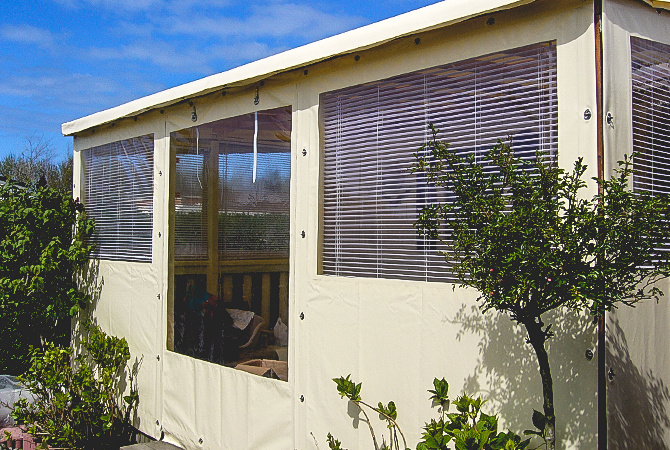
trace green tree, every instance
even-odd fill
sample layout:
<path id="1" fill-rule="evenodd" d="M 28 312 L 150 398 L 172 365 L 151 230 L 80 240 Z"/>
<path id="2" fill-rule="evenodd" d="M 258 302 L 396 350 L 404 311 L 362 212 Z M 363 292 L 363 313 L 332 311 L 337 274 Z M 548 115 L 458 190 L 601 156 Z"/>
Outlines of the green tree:
<path id="1" fill-rule="evenodd" d="M 481 311 L 495 310 L 506 313 L 527 331 L 527 339 L 537 355 L 543 390 L 543 413 L 535 412 L 533 421 L 550 450 L 555 448 L 555 418 L 552 377 L 545 344 L 553 335 L 550 324 L 545 324 L 542 316 L 549 311 L 560 308 L 576 311 L 588 310 L 594 317 L 623 304 L 631 306 L 644 299 L 658 299 L 663 294 L 653 283 L 670 275 L 669 253 L 656 251 L 670 242 L 670 200 L 665 196 L 633 191 L 628 185 L 633 172 L 632 158 L 625 157 L 609 180 L 594 179 L 601 189 L 591 200 L 581 195 L 588 184 L 582 179 L 587 167 L 579 159 L 570 173 L 548 162 L 547 155 L 538 153 L 534 161 L 525 161 L 515 157 L 510 145 L 501 141 L 490 151 L 476 161 L 474 155 L 460 156 L 437 138 L 438 131 L 433 128 L 433 139 L 418 151 L 412 171 L 425 173 L 429 182 L 453 193 L 455 200 L 451 203 L 430 205 L 422 210 L 416 225 L 421 232 L 446 244 L 445 258 L 456 265 L 454 269 L 463 287 L 477 288 Z"/>
<path id="2" fill-rule="evenodd" d="M 87 263 L 91 248 L 86 239 L 92 233 L 93 224 L 83 213 L 83 206 L 69 196 L 38 182 L 22 186 L 10 180 L 0 186 L 0 321 L 4 330 L 0 342 L 0 373 L 20 374 L 29 366 L 29 347 L 42 347 L 46 341 L 64 344 L 69 343 L 70 327 L 70 318 L 87 303 L 87 296 L 79 289 L 75 279 L 76 272 Z"/>

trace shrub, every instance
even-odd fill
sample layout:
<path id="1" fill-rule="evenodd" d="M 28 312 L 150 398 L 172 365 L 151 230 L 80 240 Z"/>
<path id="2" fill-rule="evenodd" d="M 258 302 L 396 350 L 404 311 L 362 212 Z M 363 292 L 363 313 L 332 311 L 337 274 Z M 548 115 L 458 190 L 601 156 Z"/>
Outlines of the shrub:
<path id="1" fill-rule="evenodd" d="M 131 422 L 135 415 L 139 399 L 136 383 L 136 378 L 139 362 L 132 370 L 126 365 L 131 357 L 126 340 L 106 335 L 97 325 L 86 323 L 82 327 L 89 333 L 82 341 L 82 353 L 75 356 L 72 348 L 62 348 L 48 342 L 43 349 L 32 349 L 30 353 L 30 369 L 18 378 L 35 397 L 33 405 L 23 398 L 15 404 L 12 415 L 17 422 L 27 425 L 28 431 L 40 440 L 40 448 L 50 447 L 75 449 L 116 450 L 122 445 L 129 443 L 133 432 Z M 129 394 L 121 398 L 124 390 Z"/>
<path id="2" fill-rule="evenodd" d="M 88 298 L 79 288 L 75 280 L 75 275 L 79 269 L 85 266 L 91 248 L 85 241 L 94 228 L 92 222 L 85 217 L 81 203 L 41 183 L 34 183 L 24 187 L 10 181 L 0 186 L 0 322 L 3 328 L 0 343 L 0 373 L 20 374 L 29 366 L 29 347 L 40 347 L 44 341 L 65 344 L 69 343 L 70 329 L 70 318 L 86 305 Z"/>

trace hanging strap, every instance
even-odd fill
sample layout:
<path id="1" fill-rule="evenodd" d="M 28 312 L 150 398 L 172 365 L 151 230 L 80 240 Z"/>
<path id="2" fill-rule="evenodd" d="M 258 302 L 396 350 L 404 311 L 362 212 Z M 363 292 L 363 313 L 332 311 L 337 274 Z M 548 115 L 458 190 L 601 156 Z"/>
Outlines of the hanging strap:
<path id="1" fill-rule="evenodd" d="M 256 181 L 257 167 L 257 154 L 258 150 L 257 146 L 258 136 L 258 114 L 256 111 L 254 114 L 254 126 L 253 149 L 254 154 L 253 159 L 253 183 L 257 182 Z"/>

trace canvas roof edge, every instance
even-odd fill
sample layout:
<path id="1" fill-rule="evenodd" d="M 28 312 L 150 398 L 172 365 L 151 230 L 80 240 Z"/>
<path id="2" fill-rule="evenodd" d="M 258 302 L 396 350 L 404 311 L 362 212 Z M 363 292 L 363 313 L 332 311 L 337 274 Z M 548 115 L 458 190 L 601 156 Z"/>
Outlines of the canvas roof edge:
<path id="1" fill-rule="evenodd" d="M 641 0 L 653 7 L 663 9 L 670 10 L 670 1 L 668 0 Z"/>
<path id="2" fill-rule="evenodd" d="M 311 65 L 338 56 L 375 47 L 402 37 L 447 26 L 475 17 L 531 3 L 536 0 L 447 0 L 418 9 L 292 49 L 219 73 L 162 91 L 62 124 L 62 134 L 67 137 L 97 126 L 108 124 L 120 119 L 132 117 L 151 110 L 168 106 L 190 98 L 204 95 L 227 87 L 248 85 L 273 75 Z"/>

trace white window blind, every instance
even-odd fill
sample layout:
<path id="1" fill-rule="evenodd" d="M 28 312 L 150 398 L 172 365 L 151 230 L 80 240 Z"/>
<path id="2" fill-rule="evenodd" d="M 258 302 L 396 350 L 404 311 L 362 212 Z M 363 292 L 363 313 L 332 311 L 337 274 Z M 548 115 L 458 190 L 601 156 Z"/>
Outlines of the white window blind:
<path id="1" fill-rule="evenodd" d="M 151 262 L 152 254 L 153 180 L 153 160 L 154 142 L 153 135 L 145 135 L 88 149 L 81 151 L 85 174 L 84 193 L 84 203 L 88 215 L 95 220 L 95 232 L 93 238 L 96 248 L 93 256 L 100 259 L 146 262 Z"/>
<path id="2" fill-rule="evenodd" d="M 557 155 L 556 47 L 551 41 L 480 57 L 323 94 L 321 98 L 324 142 L 323 213 L 323 273 L 327 275 L 394 278 L 433 281 L 456 281 L 440 251 L 440 243 L 421 237 L 413 226 L 422 208 L 432 203 L 450 201 L 448 192 L 432 187 L 421 174 L 410 174 L 409 167 L 414 161 L 413 153 L 432 136 L 428 124 L 434 124 L 440 131 L 439 138 L 451 144 L 452 149 L 464 153 L 488 151 L 500 139 L 511 137 L 516 155 L 533 159 L 537 150 Z"/>
<path id="3" fill-rule="evenodd" d="M 634 190 L 670 194 L 670 46 L 641 38 L 631 37 L 632 90 L 633 150 L 638 153 L 634 160 L 635 175 L 633 183 Z"/>

